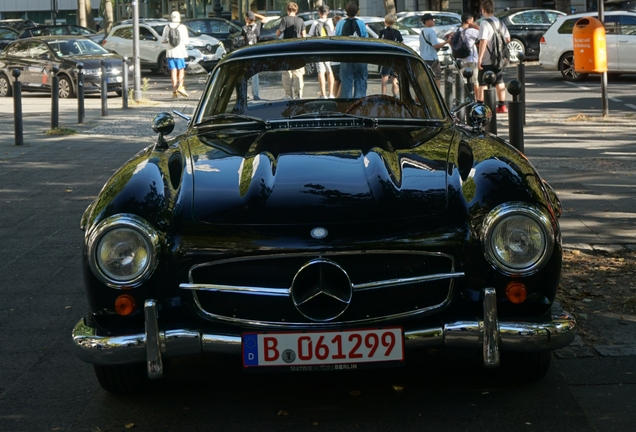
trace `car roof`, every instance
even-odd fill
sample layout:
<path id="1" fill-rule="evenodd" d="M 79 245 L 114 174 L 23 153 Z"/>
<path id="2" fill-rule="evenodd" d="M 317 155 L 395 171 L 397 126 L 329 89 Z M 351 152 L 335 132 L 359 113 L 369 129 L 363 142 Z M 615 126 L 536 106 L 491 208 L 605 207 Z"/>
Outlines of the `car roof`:
<path id="1" fill-rule="evenodd" d="M 502 11 L 497 11 L 494 16 L 508 16 L 513 15 L 517 13 L 529 11 L 538 11 L 553 12 L 562 15 L 567 15 L 563 12 L 558 10 L 546 8 L 534 7 L 519 7 L 515 8 L 509 8 Z"/>
<path id="2" fill-rule="evenodd" d="M 228 54 L 221 62 L 246 59 L 256 56 L 287 55 L 311 55 L 322 52 L 350 53 L 354 52 L 362 54 L 366 52 L 377 54 L 397 54 L 420 59 L 419 55 L 414 54 L 406 45 L 389 44 L 380 39 L 372 38 L 355 38 L 343 37 L 311 38 L 287 39 L 279 39 L 245 47 Z"/>
<path id="3" fill-rule="evenodd" d="M 453 12 L 441 11 L 437 11 L 431 10 L 433 11 L 418 11 L 404 12 L 400 12 L 395 15 L 399 18 L 400 18 L 408 16 L 421 16 L 425 14 L 429 13 L 433 15 L 443 15 L 457 17 L 461 17 L 461 15 Z"/>
<path id="4" fill-rule="evenodd" d="M 589 17 L 590 16 L 594 17 L 596 14 L 592 12 L 585 12 L 581 13 L 567 15 L 563 15 L 558 18 L 555 22 L 560 22 L 566 19 L 577 18 Z M 611 11 L 605 11 L 604 14 L 605 16 L 622 15 L 627 15 L 636 16 L 636 12 L 627 10 L 613 10 Z"/>

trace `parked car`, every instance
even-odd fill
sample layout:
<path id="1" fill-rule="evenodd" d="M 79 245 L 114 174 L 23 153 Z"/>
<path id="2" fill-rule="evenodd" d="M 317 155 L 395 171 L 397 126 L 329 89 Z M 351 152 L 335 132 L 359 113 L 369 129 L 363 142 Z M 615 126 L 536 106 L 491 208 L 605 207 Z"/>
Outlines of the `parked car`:
<path id="1" fill-rule="evenodd" d="M 97 35 L 97 32 L 91 29 L 76 25 L 59 24 L 61 25 L 49 25 L 25 28 L 22 31 L 19 36 L 20 39 L 31 37 L 55 35 L 66 35 L 83 36 L 95 41 L 96 43 L 100 43 L 103 39 L 103 35 Z"/>
<path id="2" fill-rule="evenodd" d="M 395 15 L 398 17 L 398 22 L 420 33 L 424 27 L 424 23 L 421 22 L 422 16 L 427 13 L 433 15 L 435 22 L 434 29 L 438 37 L 443 40 L 447 34 L 454 33 L 461 24 L 461 15 L 451 12 L 429 11 L 420 11 L 416 12 L 400 12 Z"/>
<path id="3" fill-rule="evenodd" d="M 169 22 L 165 20 L 145 20 L 139 23 L 139 48 L 140 62 L 143 68 L 148 68 L 152 71 L 167 75 L 168 73 L 166 57 L 166 51 L 167 45 L 162 42 L 163 29 Z M 199 67 L 206 71 L 210 71 L 226 53 L 223 43 L 217 39 L 207 35 L 198 35 L 189 29 L 188 57 L 185 64 L 189 68 Z M 108 36 L 102 42 L 103 47 L 120 55 L 132 58 L 133 52 L 133 22 L 125 22 L 117 26 L 114 26 Z"/>
<path id="4" fill-rule="evenodd" d="M 17 29 L 15 30 L 20 30 L 24 28 L 37 26 L 38 24 L 31 20 L 27 19 L 2 19 L 0 22 L 0 26 L 7 27 L 11 27 Z"/>
<path id="5" fill-rule="evenodd" d="M 89 312 L 72 329 L 73 348 L 81 359 L 93 365 L 100 385 L 109 392 L 127 393 L 141 390 L 147 379 L 162 377 L 164 359 L 210 353 L 225 355 L 247 370 L 276 372 L 335 371 L 401 365 L 416 348 L 460 349 L 478 357 L 490 368 L 501 364 L 512 380 L 539 379 L 549 370 L 551 351 L 568 345 L 574 337 L 575 321 L 570 315 L 554 306 L 563 258 L 558 219 L 562 207 L 553 189 L 543 181 L 527 158 L 505 141 L 482 130 L 490 118 L 490 110 L 479 102 L 467 106 L 470 125 L 463 125 L 446 107 L 422 58 L 406 47 L 380 40 L 334 37 L 266 42 L 234 51 L 218 63 L 183 134 L 166 140 L 175 125 L 172 115 L 164 111 L 155 117 L 152 128 L 160 135 L 155 143 L 133 157 L 116 172 L 82 216 L 81 228 L 85 231 L 83 265 Z M 380 85 L 369 85 L 365 98 L 318 99 L 316 78 L 307 78 L 302 98 L 289 100 L 278 86 L 260 89 L 261 100 L 248 99 L 252 74 L 275 74 L 323 61 L 353 62 L 392 68 L 400 79 L 399 97 L 380 95 Z"/>
<path id="6" fill-rule="evenodd" d="M 51 92 L 52 66 L 58 66 L 59 88 L 58 94 L 60 98 L 71 98 L 76 96 L 78 84 L 77 77 L 77 63 L 81 61 L 84 65 L 84 94 L 101 93 L 101 68 L 100 61 L 105 59 L 106 77 L 108 91 L 122 95 L 123 70 L 122 57 L 109 52 L 89 39 L 81 37 L 63 36 L 43 36 L 37 38 L 19 39 L 9 45 L 0 55 L 0 97 L 12 97 L 14 81 L 12 74 L 13 69 L 18 69 L 22 72 L 19 78 L 23 92 Z M 132 78 L 130 66 L 127 73 Z"/>
<path id="7" fill-rule="evenodd" d="M 636 12 L 620 11 L 609 11 L 604 14 L 605 19 L 607 63 L 608 73 L 615 76 L 625 73 L 636 73 L 636 38 Z M 559 70 L 564 79 L 571 81 L 583 80 L 588 75 L 575 72 L 574 61 L 572 33 L 575 24 L 579 19 L 590 15 L 590 12 L 559 17 L 547 31 L 542 38 L 539 59 L 541 66 L 548 70 Z"/>
<path id="8" fill-rule="evenodd" d="M 231 36 L 241 35 L 242 27 L 227 20 L 222 18 L 196 18 L 184 21 L 185 25 L 198 35 L 202 34 L 210 36 L 222 41 L 227 51 L 230 52 L 237 48 L 233 44 L 233 40 Z"/>
<path id="9" fill-rule="evenodd" d="M 0 52 L 10 43 L 18 38 L 18 31 L 11 27 L 0 27 Z"/>
<path id="10" fill-rule="evenodd" d="M 319 13 L 316 9 L 312 11 L 297 13 L 297 16 L 301 18 L 305 21 L 312 21 L 316 20 L 320 18 Z M 342 17 L 346 17 L 346 11 L 342 9 L 330 9 L 328 13 L 328 18 L 331 18 L 337 15 Z"/>
<path id="11" fill-rule="evenodd" d="M 280 25 L 282 17 L 278 16 L 279 17 L 266 17 L 265 21 L 257 20 L 256 22 L 261 25 L 261 30 L 259 38 L 259 42 L 269 41 L 279 39 L 276 35 L 276 31 Z M 233 50 L 237 49 L 241 47 L 245 46 L 245 42 L 243 38 L 239 32 L 230 36 L 230 40 L 229 44 L 231 45 Z"/>
<path id="12" fill-rule="evenodd" d="M 542 36 L 557 18 L 567 14 L 556 10 L 527 8 L 510 8 L 504 11 L 496 12 L 495 15 L 508 28 L 511 38 L 510 42 L 508 45 L 511 55 L 511 61 L 518 61 L 517 55 L 520 53 L 525 55 L 527 59 L 534 59 L 538 58 L 540 49 L 540 41 Z"/>

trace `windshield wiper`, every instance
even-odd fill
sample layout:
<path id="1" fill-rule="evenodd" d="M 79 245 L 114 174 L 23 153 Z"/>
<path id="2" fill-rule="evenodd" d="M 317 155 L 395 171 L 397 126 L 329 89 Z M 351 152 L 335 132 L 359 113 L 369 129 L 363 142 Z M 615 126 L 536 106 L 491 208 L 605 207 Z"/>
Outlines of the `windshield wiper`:
<path id="1" fill-rule="evenodd" d="M 240 114 L 225 113 L 227 114 L 220 114 L 212 116 L 205 117 L 197 124 L 199 125 L 212 123 L 217 121 L 230 120 L 245 120 L 258 123 L 263 125 L 267 128 L 271 127 L 269 121 L 261 118 Z"/>

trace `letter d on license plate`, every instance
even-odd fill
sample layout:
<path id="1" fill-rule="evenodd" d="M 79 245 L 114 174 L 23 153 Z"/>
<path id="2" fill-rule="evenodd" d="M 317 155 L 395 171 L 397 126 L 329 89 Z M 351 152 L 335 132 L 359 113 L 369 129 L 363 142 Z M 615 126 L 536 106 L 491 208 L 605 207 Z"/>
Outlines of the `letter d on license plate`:
<path id="1" fill-rule="evenodd" d="M 300 366 L 397 361 L 402 361 L 404 357 L 402 328 L 385 328 L 383 329 L 365 329 L 345 331 L 329 331 L 294 333 L 246 333 L 242 335 L 243 355 L 243 363 L 245 367 L 268 366 Z"/>

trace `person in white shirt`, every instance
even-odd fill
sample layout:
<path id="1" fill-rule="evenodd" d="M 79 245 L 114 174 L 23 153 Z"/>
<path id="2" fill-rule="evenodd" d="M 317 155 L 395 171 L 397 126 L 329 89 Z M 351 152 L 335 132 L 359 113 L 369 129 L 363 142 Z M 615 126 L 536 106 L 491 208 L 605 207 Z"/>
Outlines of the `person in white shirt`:
<path id="1" fill-rule="evenodd" d="M 334 93 L 334 76 L 331 67 L 330 62 L 320 62 L 316 64 L 318 80 L 321 93 L 321 98 L 335 98 Z M 329 7 L 325 4 L 318 7 L 318 11 L 320 18 L 313 23 L 307 35 L 309 37 L 316 37 L 333 36 L 335 32 L 332 20 L 328 19 Z"/>
<path id="2" fill-rule="evenodd" d="M 477 97 L 478 91 L 478 70 L 477 65 L 478 53 L 477 44 L 479 33 L 479 25 L 474 22 L 474 16 L 470 13 L 465 13 L 461 15 L 462 25 L 457 31 L 461 32 L 461 36 L 470 50 L 470 55 L 464 58 L 458 59 L 464 62 L 463 68 L 459 72 L 463 74 L 463 73 L 466 68 L 470 68 L 472 70 L 473 74 L 469 82 L 473 84 L 473 91 Z M 452 34 L 448 36 L 452 39 Z"/>
<path id="3" fill-rule="evenodd" d="M 173 90 L 173 98 L 175 99 L 179 96 L 189 97 L 184 85 L 185 71 L 186 66 L 185 60 L 188 56 L 186 47 L 189 43 L 189 39 L 187 27 L 181 23 L 181 14 L 177 11 L 173 11 L 171 15 L 171 23 L 164 27 L 162 37 L 162 43 L 167 44 L 166 57 L 168 68 L 170 71 Z M 176 29 L 179 33 L 179 43 L 174 47 L 170 42 L 170 33 L 171 29 Z"/>

